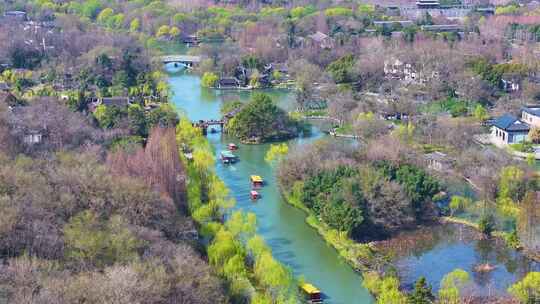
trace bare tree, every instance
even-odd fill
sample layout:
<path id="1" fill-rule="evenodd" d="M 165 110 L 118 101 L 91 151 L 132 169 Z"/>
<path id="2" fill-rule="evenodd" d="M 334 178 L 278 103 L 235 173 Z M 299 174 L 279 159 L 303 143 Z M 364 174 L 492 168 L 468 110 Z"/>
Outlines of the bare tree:
<path id="1" fill-rule="evenodd" d="M 185 185 L 186 172 L 179 158 L 179 149 L 176 142 L 175 132 L 175 128 L 165 128 L 157 127 L 152 130 L 146 147 L 131 153 L 124 151 L 120 151 L 109 155 L 108 162 L 115 174 L 138 177 L 144 180 L 150 185 L 171 198 L 178 207 L 182 208 L 186 208 Z"/>

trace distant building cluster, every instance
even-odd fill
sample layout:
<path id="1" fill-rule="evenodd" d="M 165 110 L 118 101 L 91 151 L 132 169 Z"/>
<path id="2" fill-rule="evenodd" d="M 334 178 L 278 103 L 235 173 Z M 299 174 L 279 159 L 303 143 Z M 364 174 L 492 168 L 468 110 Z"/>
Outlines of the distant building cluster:
<path id="1" fill-rule="evenodd" d="M 50 49 L 54 49 L 53 45 L 49 45 L 50 37 L 54 32 L 56 26 L 54 21 L 41 21 L 31 20 L 25 11 L 6 11 L 0 19 L 0 24 L 8 24 L 17 26 L 20 30 L 17 35 L 12 36 L 13 39 L 18 39 L 24 36 L 24 43 L 29 46 L 34 46 L 37 50 L 45 52 Z"/>
<path id="2" fill-rule="evenodd" d="M 417 84 L 426 83 L 430 79 L 438 77 L 438 73 L 434 72 L 430 75 L 425 75 L 421 72 L 417 71 L 413 64 L 404 62 L 398 59 L 384 60 L 384 66 L 383 70 L 384 72 L 385 78 L 390 79 L 399 80 L 411 84 Z"/>
<path id="3" fill-rule="evenodd" d="M 442 5 L 439 0 L 417 0 L 416 2 L 402 5 L 386 5 L 387 14 L 393 16 L 399 15 L 400 16 L 412 19 L 416 19 L 423 18 L 427 13 L 433 17 L 442 17 L 450 19 L 457 19 L 464 18 L 472 12 L 475 12 L 486 15 L 493 15 L 496 9 L 492 6 L 478 5 L 480 4 L 473 1 L 463 1 L 461 5 Z"/>

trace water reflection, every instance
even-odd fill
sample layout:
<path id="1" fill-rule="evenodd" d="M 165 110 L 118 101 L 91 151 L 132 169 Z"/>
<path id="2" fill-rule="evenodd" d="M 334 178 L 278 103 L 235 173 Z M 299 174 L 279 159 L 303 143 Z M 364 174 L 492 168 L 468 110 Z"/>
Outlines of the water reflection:
<path id="1" fill-rule="evenodd" d="M 478 296 L 505 296 L 507 287 L 522 278 L 528 271 L 540 271 L 540 264 L 530 260 L 518 252 L 505 246 L 503 240 L 493 239 L 483 239 L 481 235 L 472 229 L 461 225 L 451 224 L 423 228 L 413 232 L 405 232 L 390 240 L 379 243 L 379 247 L 385 251 L 393 254 L 395 263 L 404 288 L 412 289 L 416 280 L 423 275 L 433 286 L 435 291 L 439 289 L 439 283 L 446 274 L 457 268 L 461 268 L 465 270 L 471 275 L 472 281 L 471 291 Z M 485 272 L 475 271 L 479 265 L 486 265 L 495 266 L 492 271 Z"/>

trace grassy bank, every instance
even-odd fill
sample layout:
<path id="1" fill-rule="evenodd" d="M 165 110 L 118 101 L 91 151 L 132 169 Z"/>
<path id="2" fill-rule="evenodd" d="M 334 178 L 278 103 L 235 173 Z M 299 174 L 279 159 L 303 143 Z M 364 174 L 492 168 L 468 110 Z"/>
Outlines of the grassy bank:
<path id="1" fill-rule="evenodd" d="M 359 243 L 351 239 L 344 233 L 331 228 L 327 225 L 319 220 L 311 210 L 308 209 L 298 197 L 289 193 L 282 193 L 286 202 L 297 208 L 302 210 L 307 213 L 306 223 L 317 231 L 329 245 L 331 245 L 347 263 L 362 275 L 363 279 L 363 285 L 370 293 L 374 297 L 377 304 L 388 303 L 407 303 L 407 295 L 399 290 L 399 280 L 393 273 L 385 273 L 385 270 L 390 263 L 390 259 L 379 251 L 371 244 Z"/>
<path id="2" fill-rule="evenodd" d="M 540 254 L 534 251 L 526 250 L 524 246 L 521 243 L 513 244 L 510 243 L 511 234 L 507 232 L 501 231 L 492 231 L 492 236 L 499 238 L 505 241 L 506 245 L 511 248 L 513 248 L 517 250 L 522 251 L 525 256 L 537 262 L 540 262 Z M 460 224 L 466 226 L 473 228 L 478 231 L 480 230 L 478 224 L 468 220 L 454 217 L 442 217 L 441 220 L 443 222 Z"/>
<path id="3" fill-rule="evenodd" d="M 356 270 L 362 273 L 379 269 L 379 266 L 387 262 L 387 258 L 382 256 L 374 247 L 369 244 L 359 243 L 349 238 L 346 234 L 331 228 L 316 217 L 311 210 L 310 210 L 297 198 L 289 193 L 283 193 L 286 202 L 295 207 L 302 210 L 307 213 L 306 223 L 317 231 L 322 236 L 325 241 L 338 251 L 339 255 L 352 267 Z"/>
<path id="4" fill-rule="evenodd" d="M 453 217 L 441 217 L 440 220 L 444 223 L 452 223 L 459 224 L 473 228 L 479 231 L 479 225 L 469 220 Z M 493 233 L 492 231 L 492 236 L 501 238 L 505 240 L 509 237 L 509 233 L 501 231 L 494 231 Z"/>
<path id="5" fill-rule="evenodd" d="M 198 128 L 193 127 L 188 119 L 182 118 L 178 126 L 176 135 L 179 146 L 187 147 L 193 152 L 191 160 L 181 157 L 188 172 L 187 187 L 187 193 L 189 212 L 196 223 L 205 248 L 209 263 L 223 279 L 233 303 L 299 303 L 298 288 L 299 283 L 293 276 L 292 271 L 274 258 L 271 250 L 260 235 L 256 234 L 256 224 L 257 220 L 255 214 L 231 210 L 235 204 L 235 200 L 230 197 L 228 188 L 215 172 L 215 162 L 213 148 Z"/>

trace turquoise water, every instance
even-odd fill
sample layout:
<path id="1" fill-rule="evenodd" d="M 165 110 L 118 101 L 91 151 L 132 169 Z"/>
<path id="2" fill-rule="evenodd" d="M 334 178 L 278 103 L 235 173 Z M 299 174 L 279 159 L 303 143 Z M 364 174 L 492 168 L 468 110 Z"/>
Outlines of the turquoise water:
<path id="1" fill-rule="evenodd" d="M 304 276 L 306 281 L 312 283 L 321 289 L 326 297 L 325 303 L 341 304 L 372 303 L 373 299 L 363 286 L 361 276 L 340 258 L 337 252 L 323 241 L 317 233 L 305 223 L 305 213 L 285 203 L 278 190 L 274 169 L 263 160 L 270 145 L 244 145 L 219 133 L 208 135 L 209 142 L 215 147 L 215 151 L 223 150 L 229 142 L 234 142 L 240 147 L 236 153 L 241 161 L 233 165 L 224 165 L 218 162 L 216 166 L 216 172 L 229 188 L 237 201 L 236 208 L 255 213 L 258 219 L 258 232 L 267 242 L 276 258 L 290 267 L 296 276 Z M 223 91 L 204 89 L 200 87 L 200 77 L 176 71 L 173 67 L 166 67 L 170 74 L 169 82 L 174 93 L 173 102 L 178 109 L 184 112 L 192 120 L 221 118 L 219 111 L 223 101 L 237 99 L 245 101 L 249 98 L 251 92 Z M 250 185 L 248 179 L 251 174 L 261 175 L 265 180 L 267 185 L 259 191 L 263 197 L 254 203 L 249 197 Z M 266 92 L 281 106 L 287 109 L 293 105 L 293 96 L 290 92 L 279 90 L 267 90 Z M 300 145 L 322 136 L 314 127 L 310 137 L 297 139 L 290 142 L 291 145 Z"/>

